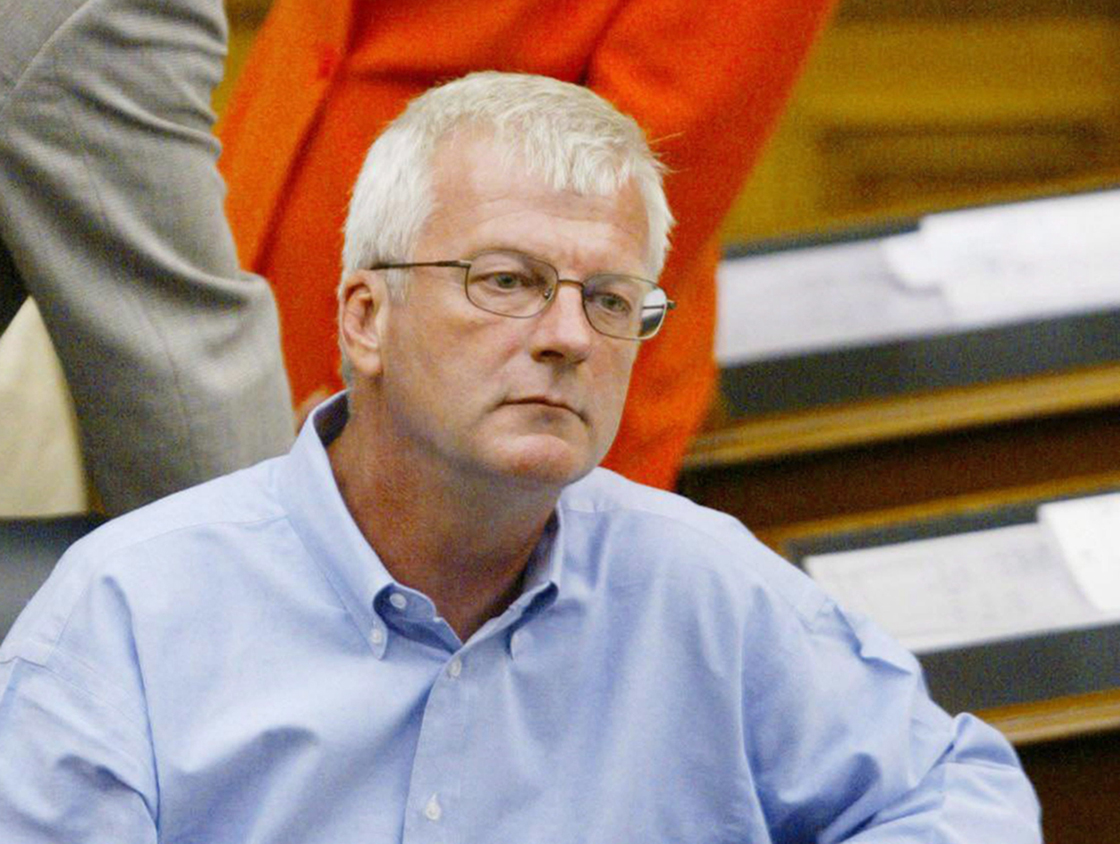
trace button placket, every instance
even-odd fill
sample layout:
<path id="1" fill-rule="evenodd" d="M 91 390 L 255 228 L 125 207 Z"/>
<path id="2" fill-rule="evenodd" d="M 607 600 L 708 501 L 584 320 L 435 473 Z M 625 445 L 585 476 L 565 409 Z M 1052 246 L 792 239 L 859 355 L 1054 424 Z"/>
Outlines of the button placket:
<path id="1" fill-rule="evenodd" d="M 421 727 L 413 760 L 404 837 L 405 844 L 456 844 L 460 839 L 456 811 L 462 788 L 462 772 L 457 761 L 469 736 L 466 726 L 469 719 L 467 700 L 470 692 L 457 677 L 463 673 L 463 658 L 457 653 L 448 653 L 431 679 L 431 685 L 421 722 Z"/>
<path id="2" fill-rule="evenodd" d="M 388 635 L 386 630 L 379 621 L 374 621 L 371 628 L 368 633 L 368 642 L 375 656 L 380 659 L 384 656 L 387 645 Z"/>

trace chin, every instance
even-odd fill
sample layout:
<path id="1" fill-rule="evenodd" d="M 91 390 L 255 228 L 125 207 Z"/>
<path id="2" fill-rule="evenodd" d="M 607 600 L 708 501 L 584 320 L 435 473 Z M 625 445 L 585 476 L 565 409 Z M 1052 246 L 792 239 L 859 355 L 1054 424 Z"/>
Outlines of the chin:
<path id="1" fill-rule="evenodd" d="M 543 486 L 565 486 L 585 476 L 597 465 L 598 461 L 593 461 L 585 449 L 574 448 L 572 444 L 546 437 L 549 442 L 522 443 L 504 456 L 502 474 L 516 479 L 534 487 Z"/>

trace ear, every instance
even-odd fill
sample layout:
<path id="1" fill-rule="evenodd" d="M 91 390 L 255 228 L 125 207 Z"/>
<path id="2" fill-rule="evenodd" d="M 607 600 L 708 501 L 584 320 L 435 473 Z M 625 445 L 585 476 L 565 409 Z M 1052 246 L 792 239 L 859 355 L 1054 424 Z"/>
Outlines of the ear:
<path id="1" fill-rule="evenodd" d="M 381 373 L 383 364 L 382 353 L 389 308 L 388 290 L 382 274 L 364 270 L 351 272 L 343 281 L 339 293 L 339 320 L 340 342 L 347 355 L 356 376 L 375 378 Z"/>

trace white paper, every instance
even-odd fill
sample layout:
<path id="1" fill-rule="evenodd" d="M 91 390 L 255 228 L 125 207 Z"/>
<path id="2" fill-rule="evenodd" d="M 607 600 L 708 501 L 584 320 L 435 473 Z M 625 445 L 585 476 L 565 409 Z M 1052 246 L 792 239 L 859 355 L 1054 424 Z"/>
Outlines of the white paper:
<path id="1" fill-rule="evenodd" d="M 926 336 L 951 329 L 951 313 L 940 291 L 910 291 L 895 282 L 881 254 L 880 240 L 818 246 L 724 261 L 718 269 L 719 298 L 715 355 L 722 366 L 816 351 L 864 345 L 907 337 Z"/>
<path id="2" fill-rule="evenodd" d="M 721 262 L 718 274 L 719 292 L 716 356 L 722 366 L 828 350 L 951 333 L 1005 323 L 1120 307 L 1120 189 L 936 214 L 924 218 L 915 232 L 871 240 L 808 247 Z"/>
<path id="3" fill-rule="evenodd" d="M 936 214 L 922 219 L 917 232 L 884 240 L 884 257 L 900 282 L 914 289 L 941 289 L 952 309 L 954 323 L 961 328 L 1117 306 L 1120 297 L 1120 189 Z"/>
<path id="4" fill-rule="evenodd" d="M 1100 610 L 1108 612 L 1120 612 L 1120 493 L 1049 503 L 1039 508 L 1039 521 L 1055 540 L 1074 579 L 1087 599 Z"/>
<path id="5" fill-rule="evenodd" d="M 1049 532 L 1036 523 L 915 541 L 887 546 L 806 557 L 805 568 L 840 605 L 871 617 L 909 649 L 918 652 L 944 649 L 1045 631 L 1091 626 L 1120 618 L 1120 612 L 1105 612 L 1086 599 L 1076 584 Z"/>
<path id="6" fill-rule="evenodd" d="M 943 251 L 930 241 L 930 237 L 919 227 L 918 231 L 885 237 L 881 242 L 881 248 L 887 264 L 897 281 L 906 288 L 918 290 L 939 289 L 947 278 L 959 270 L 952 251 Z"/>

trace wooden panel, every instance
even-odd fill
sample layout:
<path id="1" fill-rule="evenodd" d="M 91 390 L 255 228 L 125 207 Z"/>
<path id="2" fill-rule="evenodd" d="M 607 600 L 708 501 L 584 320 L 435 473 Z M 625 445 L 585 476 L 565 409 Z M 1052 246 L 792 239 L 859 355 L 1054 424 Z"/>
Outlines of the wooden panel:
<path id="1" fill-rule="evenodd" d="M 1108 493 L 1120 489 L 1120 470 L 1093 475 L 1080 475 L 1017 486 L 955 494 L 947 498 L 933 498 L 881 509 L 841 515 L 771 527 L 758 535 L 781 555 L 792 559 L 796 554 L 791 552 L 792 545 L 803 545 L 829 536 L 880 531 L 902 524 L 912 524 L 958 516 L 963 521 L 986 519 L 984 515 L 995 510 L 1035 505 L 1039 501 Z"/>
<path id="2" fill-rule="evenodd" d="M 755 530 L 766 531 L 797 523 L 870 512 L 960 496 L 1120 472 L 1120 413 L 1112 407 L 1101 411 L 1068 415 L 890 441 L 734 465 L 700 467 L 684 471 L 678 487 L 689 498 L 733 514 Z"/>
<path id="3" fill-rule="evenodd" d="M 255 21 L 259 23 L 265 16 L 271 4 L 271 0 L 225 0 L 227 15 L 231 21 Z"/>
<path id="4" fill-rule="evenodd" d="M 984 711 L 981 715 L 986 721 L 999 729 L 1018 747 L 1074 738 L 1120 730 L 1120 689 L 1111 691 L 1056 699 L 1043 702 L 1010 706 Z"/>
<path id="5" fill-rule="evenodd" d="M 1081 17 L 1104 16 L 1120 16 L 1120 0 L 1012 0 L 904 0 L 844 0 L 839 9 L 839 17 L 843 20 L 876 20 L 928 18 L 939 19 L 949 18 L 960 19 L 990 18 L 1011 19 L 1019 17 L 1058 16 Z"/>
<path id="6" fill-rule="evenodd" d="M 809 411 L 771 414 L 719 422 L 701 433 L 691 447 L 684 466 L 691 469 L 747 462 L 849 446 L 859 446 L 916 435 L 943 433 L 1018 420 L 1099 408 L 1120 408 L 1120 363 L 988 384 L 824 407 Z"/>
<path id="7" fill-rule="evenodd" d="M 1120 840 L 1120 734 L 1114 731 L 1075 739 L 1031 745 L 1020 749 L 1021 761 L 1036 790 L 1043 808 L 1044 840 L 1049 844 L 1106 844 Z"/>
<path id="8" fill-rule="evenodd" d="M 908 12 L 902 3 L 846 0 L 814 52 L 783 121 L 725 224 L 725 240 L 741 242 L 1013 198 L 1089 179 L 1108 180 L 1120 173 L 1120 27 L 1114 2 L 1087 7 L 1051 2 L 926 3 Z"/>

